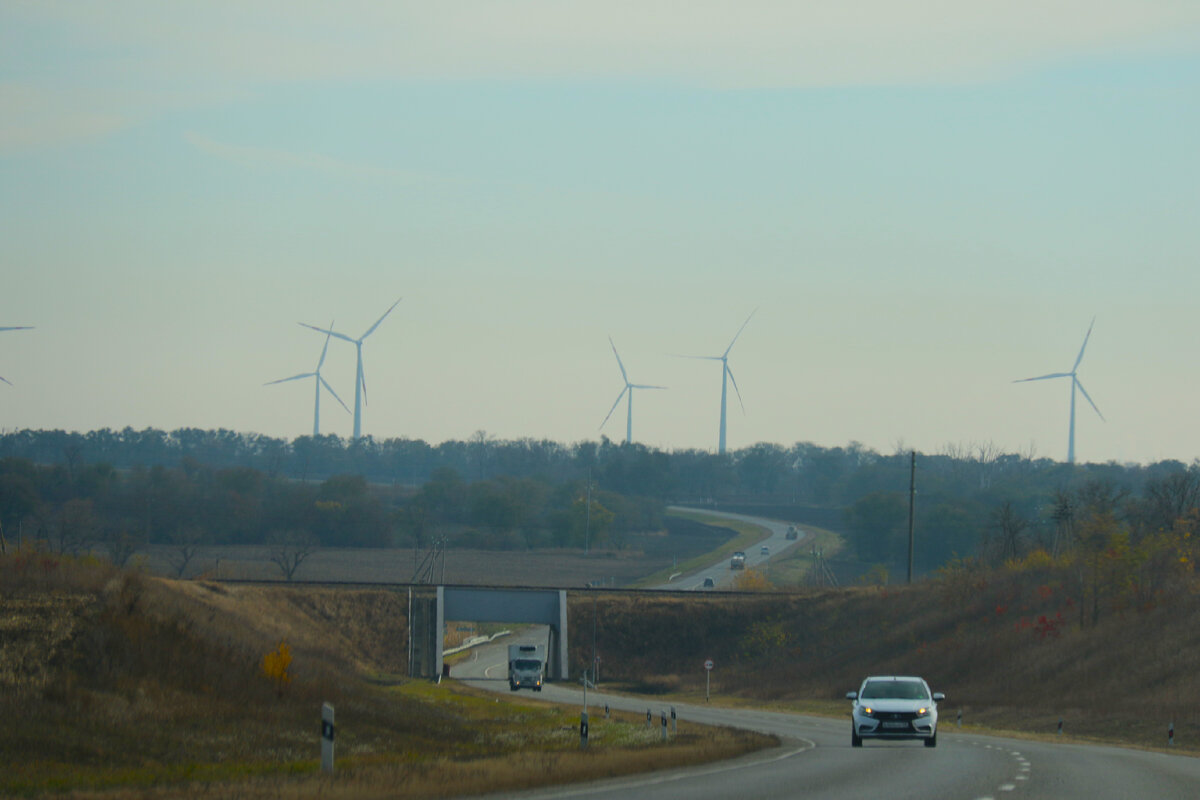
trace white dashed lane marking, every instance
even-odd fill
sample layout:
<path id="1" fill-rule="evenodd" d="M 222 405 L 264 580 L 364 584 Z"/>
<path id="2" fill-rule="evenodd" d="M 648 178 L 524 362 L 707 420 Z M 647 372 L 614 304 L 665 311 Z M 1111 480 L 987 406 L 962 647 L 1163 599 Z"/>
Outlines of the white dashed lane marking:
<path id="1" fill-rule="evenodd" d="M 1013 777 L 1014 783 L 1006 783 L 997 787 L 998 792 L 1014 792 L 1017 788 L 1017 782 L 1029 780 L 1032 767 L 1030 762 L 1018 751 L 1012 751 L 1005 748 L 989 744 L 971 743 L 976 746 L 991 750 L 1000 750 L 1006 752 L 1014 758 L 1018 767 L 1018 773 Z M 973 800 L 994 800 L 993 796 L 980 796 Z"/>

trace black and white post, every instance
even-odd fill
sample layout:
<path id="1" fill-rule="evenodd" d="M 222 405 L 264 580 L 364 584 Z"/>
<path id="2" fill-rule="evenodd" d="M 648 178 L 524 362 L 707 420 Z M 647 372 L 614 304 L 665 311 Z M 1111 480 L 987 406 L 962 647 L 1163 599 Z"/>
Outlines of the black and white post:
<path id="1" fill-rule="evenodd" d="M 321 737 L 321 772 L 332 775 L 334 771 L 334 756 L 335 752 L 334 745 L 335 732 L 334 715 L 334 707 L 328 703 L 324 703 L 322 707 Z"/>

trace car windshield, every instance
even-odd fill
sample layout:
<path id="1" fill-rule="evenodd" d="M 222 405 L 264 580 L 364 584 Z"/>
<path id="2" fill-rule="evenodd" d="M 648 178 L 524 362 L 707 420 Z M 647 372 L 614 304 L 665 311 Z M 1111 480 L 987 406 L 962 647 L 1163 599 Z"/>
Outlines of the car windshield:
<path id="1" fill-rule="evenodd" d="M 887 680 L 885 681 L 871 681 L 866 683 L 860 695 L 861 699 L 877 699 L 929 700 L 929 694 L 923 683 L 917 681 Z"/>
<path id="2" fill-rule="evenodd" d="M 540 661 L 529 659 L 519 659 L 514 662 L 514 669 L 521 670 L 536 670 L 540 669 Z"/>

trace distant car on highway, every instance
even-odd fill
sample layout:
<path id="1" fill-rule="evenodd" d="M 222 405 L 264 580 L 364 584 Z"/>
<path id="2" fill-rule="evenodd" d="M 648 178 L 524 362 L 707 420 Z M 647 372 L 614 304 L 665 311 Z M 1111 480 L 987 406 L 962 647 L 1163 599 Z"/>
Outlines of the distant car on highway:
<path id="1" fill-rule="evenodd" d="M 793 526 L 789 526 L 785 536 L 785 540 L 798 540 L 798 533 L 797 529 Z"/>
<path id="2" fill-rule="evenodd" d="M 769 546 L 763 545 L 760 549 L 760 555 L 766 556 L 769 555 Z"/>
<path id="3" fill-rule="evenodd" d="M 937 703 L 945 699 L 942 693 L 932 693 L 926 681 L 919 677 L 907 676 L 872 676 L 865 679 L 857 692 L 847 692 L 846 698 L 853 701 L 852 712 L 852 747 L 861 747 L 864 739 L 870 738 L 889 739 L 921 739 L 926 747 L 937 747 Z"/>
<path id="4" fill-rule="evenodd" d="M 745 561 L 746 557 L 744 551 L 736 551 L 731 558 L 730 569 L 743 569 L 745 566 Z"/>
<path id="5" fill-rule="evenodd" d="M 713 577 L 706 577 L 703 582 L 703 588 L 707 589 L 715 587 L 715 583 Z"/>

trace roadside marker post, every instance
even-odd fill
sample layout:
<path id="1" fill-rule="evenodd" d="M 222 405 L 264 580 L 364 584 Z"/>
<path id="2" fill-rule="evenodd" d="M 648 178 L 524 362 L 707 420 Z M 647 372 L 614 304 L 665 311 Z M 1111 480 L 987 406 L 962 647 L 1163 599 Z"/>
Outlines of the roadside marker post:
<path id="1" fill-rule="evenodd" d="M 670 709 L 671 723 L 671 729 L 672 735 L 677 735 L 677 720 L 675 707 L 671 705 Z"/>
<path id="2" fill-rule="evenodd" d="M 332 775 L 334 771 L 334 739 L 335 735 L 334 714 L 334 707 L 328 703 L 324 703 L 322 707 L 321 740 L 321 769 L 323 773 Z"/>
<path id="3" fill-rule="evenodd" d="M 661 712 L 661 735 L 662 741 L 666 742 L 668 737 L 667 728 L 667 721 L 666 712 L 665 710 Z"/>
<path id="4" fill-rule="evenodd" d="M 1169 723 L 1168 732 L 1168 746 L 1174 746 L 1174 726 L 1173 721 Z"/>
<path id="5" fill-rule="evenodd" d="M 604 710 L 605 719 L 610 719 L 610 708 L 607 702 L 605 701 Z"/>
<path id="6" fill-rule="evenodd" d="M 646 727 L 649 728 L 652 722 L 652 714 L 650 709 L 647 709 L 646 716 Z"/>
<path id="7" fill-rule="evenodd" d="M 588 714 L 585 710 L 581 712 L 580 733 L 580 748 L 586 750 L 588 746 L 589 727 Z"/>
<path id="8" fill-rule="evenodd" d="M 1057 735 L 1061 736 L 1063 732 L 1063 721 L 1061 717 L 1058 722 Z"/>
<path id="9" fill-rule="evenodd" d="M 957 725 L 960 729 L 962 725 L 962 720 L 963 714 L 960 708 L 957 713 Z"/>
<path id="10" fill-rule="evenodd" d="M 710 702 L 710 678 L 711 672 L 714 666 L 712 658 L 709 658 L 704 663 L 704 668 L 706 672 L 706 703 Z"/>

